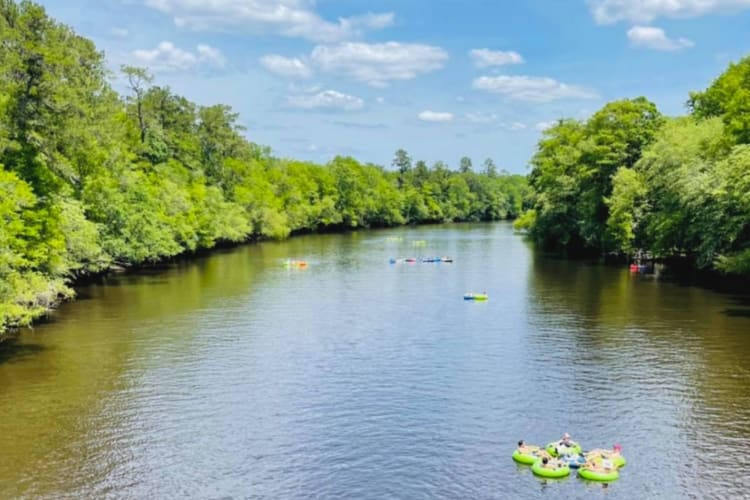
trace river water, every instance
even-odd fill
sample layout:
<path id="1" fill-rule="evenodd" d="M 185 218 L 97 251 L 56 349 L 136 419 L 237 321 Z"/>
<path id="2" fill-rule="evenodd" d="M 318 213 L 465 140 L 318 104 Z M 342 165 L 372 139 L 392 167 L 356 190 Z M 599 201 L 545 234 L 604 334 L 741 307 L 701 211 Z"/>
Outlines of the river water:
<path id="1" fill-rule="evenodd" d="M 750 448 L 750 298 L 657 281 L 619 268 L 540 256 L 507 223 L 439 226 L 302 237 L 241 247 L 138 275 L 121 276 L 80 290 L 78 302 L 65 305 L 53 318 L 0 349 L 0 498 L 464 498 L 723 498 L 747 495 Z M 572 477 L 559 481 L 541 480 L 510 459 L 517 439 L 544 445 L 567 431 L 587 448 L 621 445 L 628 462 L 619 480 L 606 486 Z M 450 255 L 453 264 L 388 264 L 389 257 Z M 308 260 L 307 269 L 286 269 L 282 264 L 288 257 Z M 488 292 L 488 302 L 462 301 L 466 291 Z"/>

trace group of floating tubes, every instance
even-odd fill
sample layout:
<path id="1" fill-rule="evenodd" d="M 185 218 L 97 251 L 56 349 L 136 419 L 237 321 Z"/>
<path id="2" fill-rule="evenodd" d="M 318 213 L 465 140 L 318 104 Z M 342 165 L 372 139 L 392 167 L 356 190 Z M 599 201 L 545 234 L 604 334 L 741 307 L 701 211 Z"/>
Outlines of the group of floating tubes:
<path id="1" fill-rule="evenodd" d="M 308 265 L 306 261 L 302 260 L 290 260 L 292 259 L 284 261 L 284 266 L 287 268 L 306 268 Z"/>
<path id="2" fill-rule="evenodd" d="M 627 463 L 626 459 L 620 454 L 619 445 L 612 450 L 597 449 L 584 452 L 578 443 L 571 441 L 566 442 L 558 441 L 550 443 L 544 448 L 533 445 L 524 445 L 514 451 L 512 457 L 516 462 L 526 465 L 530 465 L 533 473 L 538 476 L 548 478 L 562 478 L 568 476 L 572 469 L 577 469 L 579 477 L 589 480 L 607 482 L 617 480 L 619 476 L 619 469 Z"/>
<path id="3" fill-rule="evenodd" d="M 415 263 L 419 262 L 426 263 L 452 263 L 453 259 L 449 257 L 427 257 L 417 258 L 413 257 L 405 258 L 393 258 L 389 259 L 389 263 L 393 264 L 408 263 Z"/>
<path id="4" fill-rule="evenodd" d="M 464 294 L 464 300 L 485 301 L 489 299 L 488 294 L 484 293 L 476 293 L 471 292 Z"/>

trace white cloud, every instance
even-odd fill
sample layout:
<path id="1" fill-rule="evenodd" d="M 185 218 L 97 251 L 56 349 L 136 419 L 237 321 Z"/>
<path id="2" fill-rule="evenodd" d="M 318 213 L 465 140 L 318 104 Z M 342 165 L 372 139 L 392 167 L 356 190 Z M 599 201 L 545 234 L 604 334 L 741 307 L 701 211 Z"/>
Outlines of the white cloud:
<path id="1" fill-rule="evenodd" d="M 424 122 L 445 123 L 453 121 L 453 113 L 447 113 L 443 111 L 431 111 L 427 109 L 418 114 L 417 117 Z"/>
<path id="2" fill-rule="evenodd" d="M 308 78 L 312 76 L 312 71 L 305 61 L 299 58 L 289 58 L 278 55 L 267 55 L 260 58 L 260 63 L 269 71 L 282 77 L 295 78 Z"/>
<path id="3" fill-rule="evenodd" d="M 695 44 L 693 42 L 685 38 L 672 39 L 667 36 L 663 29 L 655 27 L 639 26 L 633 26 L 627 33 L 628 38 L 634 46 L 665 51 L 673 51 L 691 47 Z"/>
<path id="4" fill-rule="evenodd" d="M 593 16 L 598 24 L 611 24 L 620 21 L 628 21 L 636 23 L 648 23 L 659 17 L 694 17 L 719 11 L 726 11 L 737 10 L 750 7 L 750 0 L 588 0 Z"/>
<path id="5" fill-rule="evenodd" d="M 418 114 L 418 118 L 422 121 L 430 122 L 443 123 L 452 121 L 454 118 L 453 114 L 449 112 L 437 112 L 429 110 L 425 110 Z"/>
<path id="6" fill-rule="evenodd" d="M 314 48 L 310 57 L 311 61 L 324 72 L 346 77 L 378 87 L 386 86 L 389 80 L 407 80 L 415 78 L 419 75 L 440 69 L 449 56 L 442 48 L 428 45 L 392 42 L 372 44 L 349 42 L 336 45 L 319 45 Z"/>
<path id="7" fill-rule="evenodd" d="M 469 52 L 469 54 L 474 63 L 477 67 L 482 68 L 493 66 L 500 66 L 514 64 L 520 64 L 524 62 L 523 58 L 519 53 L 512 51 L 494 51 L 484 48 L 482 49 L 474 49 Z"/>
<path id="8" fill-rule="evenodd" d="M 305 110 L 352 111 L 362 109 L 365 103 L 361 98 L 349 95 L 333 90 L 326 90 L 315 94 L 291 96 L 287 96 L 287 105 L 291 107 Z"/>
<path id="9" fill-rule="evenodd" d="M 499 76 L 484 76 L 477 78 L 473 81 L 473 87 L 480 90 L 504 95 L 512 99 L 537 102 L 546 102 L 559 99 L 591 99 L 599 96 L 592 90 L 577 86 L 565 84 L 547 77 L 513 76 L 501 75 Z"/>
<path id="10" fill-rule="evenodd" d="M 469 112 L 464 115 L 467 121 L 473 123 L 486 124 L 494 122 L 498 120 L 498 116 L 494 113 L 480 112 Z"/>
<path id="11" fill-rule="evenodd" d="M 545 121 L 541 122 L 538 122 L 535 126 L 536 130 L 541 132 L 546 130 L 556 125 L 558 121 Z"/>
<path id="12" fill-rule="evenodd" d="M 219 68 L 223 68 L 226 64 L 226 60 L 222 53 L 217 49 L 207 45 L 203 44 L 199 44 L 197 47 L 197 51 L 198 57 L 199 62 L 204 62 Z"/>
<path id="13" fill-rule="evenodd" d="M 154 71 L 168 71 L 185 70 L 202 65 L 206 65 L 216 68 L 223 68 L 225 64 L 225 59 L 219 50 L 207 45 L 198 45 L 195 53 L 184 50 L 167 41 L 162 41 L 155 49 L 149 50 L 141 49 L 133 52 L 133 56 L 137 59 L 139 63 L 144 64 Z"/>
<path id="14" fill-rule="evenodd" d="M 334 22 L 324 19 L 314 11 L 316 0 L 144 0 L 145 5 L 172 16 L 177 26 L 199 31 L 228 31 L 259 34 L 271 33 L 289 37 L 298 37 L 320 42 L 334 42 L 358 36 L 366 29 L 380 29 L 393 25 L 394 13 L 369 13 L 362 15 L 339 19 Z"/>

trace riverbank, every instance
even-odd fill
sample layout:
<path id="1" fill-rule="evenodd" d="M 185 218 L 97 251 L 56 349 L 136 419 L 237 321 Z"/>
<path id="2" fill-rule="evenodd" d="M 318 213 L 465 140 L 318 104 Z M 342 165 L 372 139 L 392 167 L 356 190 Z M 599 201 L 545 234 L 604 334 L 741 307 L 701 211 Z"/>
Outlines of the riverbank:
<path id="1" fill-rule="evenodd" d="M 106 283 L 107 279 L 113 276 L 140 273 L 166 269 L 175 262 L 188 262 L 195 259 L 207 257 L 222 251 L 230 251 L 237 247 L 257 244 L 271 239 L 256 236 L 243 241 L 218 241 L 213 247 L 199 248 L 156 260 L 127 265 L 113 264 L 96 272 L 84 273 L 61 284 L 56 285 L 60 290 L 56 295 L 43 297 L 43 301 L 39 299 L 25 304 L 15 304 L 25 309 L 12 316 L 6 312 L 5 322 L 0 322 L 0 343 L 10 340 L 24 328 L 29 328 L 37 324 L 44 322 L 48 315 L 58 308 L 63 303 L 74 300 L 76 296 L 75 289 L 96 283 L 101 284 Z M 316 231 L 305 229 L 294 231 L 283 239 L 287 239 L 315 234 L 339 234 L 357 230 L 339 225 L 322 228 Z M 402 224 L 398 226 L 382 226 L 374 228 L 361 228 L 374 230 L 407 226 Z M 423 223 L 418 226 L 438 225 L 442 223 Z"/>

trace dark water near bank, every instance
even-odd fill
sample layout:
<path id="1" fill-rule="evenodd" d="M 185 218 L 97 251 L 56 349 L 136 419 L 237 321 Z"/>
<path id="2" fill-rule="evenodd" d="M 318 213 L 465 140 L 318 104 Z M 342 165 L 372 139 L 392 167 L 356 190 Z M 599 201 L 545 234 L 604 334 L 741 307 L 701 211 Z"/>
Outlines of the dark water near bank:
<path id="1" fill-rule="evenodd" d="M 145 275 L 121 277 L 80 291 L 81 301 L 64 306 L 53 322 L 24 333 L 18 342 L 0 348 L 0 498 L 474 498 L 723 498 L 747 495 L 750 448 L 750 298 L 654 281 L 617 268 L 539 257 L 507 224 L 447 226 L 293 238 L 286 242 L 247 246 Z M 566 431 L 586 447 L 608 447 L 619 441 L 629 462 L 619 480 L 606 487 L 571 477 L 561 481 L 541 481 L 509 458 L 518 438 L 543 445 Z M 454 256 L 454 264 L 388 265 L 388 257 L 431 254 Z M 464 302 L 463 292 L 487 290 L 491 299 L 485 303 Z M 306 270 L 284 269 L 283 258 L 305 258 L 310 264 Z M 427 240 L 426 248 L 412 247 L 413 240 Z"/>

